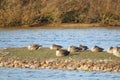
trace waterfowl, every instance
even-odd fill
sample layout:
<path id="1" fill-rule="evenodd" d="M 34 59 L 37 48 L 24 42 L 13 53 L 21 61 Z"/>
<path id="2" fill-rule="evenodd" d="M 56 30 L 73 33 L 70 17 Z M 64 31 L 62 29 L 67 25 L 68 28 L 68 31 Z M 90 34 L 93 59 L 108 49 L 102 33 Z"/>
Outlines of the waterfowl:
<path id="1" fill-rule="evenodd" d="M 65 56 L 69 55 L 70 52 L 64 49 L 57 49 L 56 52 L 56 56 L 60 57 L 61 56 Z"/>
<path id="2" fill-rule="evenodd" d="M 102 52 L 104 49 L 95 45 L 91 50 L 93 52 Z"/>
<path id="3" fill-rule="evenodd" d="M 62 47 L 63 46 L 59 45 L 54 44 L 50 46 L 50 49 L 53 50 L 61 49 Z"/>
<path id="4" fill-rule="evenodd" d="M 115 47 L 109 47 L 107 51 L 107 53 L 113 54 L 113 48 Z"/>
<path id="5" fill-rule="evenodd" d="M 118 56 L 116 57 L 120 57 L 120 47 L 114 47 L 113 50 L 113 55 Z"/>
<path id="6" fill-rule="evenodd" d="M 68 49 L 69 52 L 78 52 L 82 50 L 80 47 L 77 47 L 72 45 L 72 47 L 71 45 Z"/>
<path id="7" fill-rule="evenodd" d="M 83 50 L 87 50 L 89 48 L 86 46 L 82 45 L 78 46 Z"/>
<path id="8" fill-rule="evenodd" d="M 41 46 L 42 48 L 42 45 L 36 44 L 32 44 L 28 46 L 28 50 L 36 50 L 40 48 Z"/>

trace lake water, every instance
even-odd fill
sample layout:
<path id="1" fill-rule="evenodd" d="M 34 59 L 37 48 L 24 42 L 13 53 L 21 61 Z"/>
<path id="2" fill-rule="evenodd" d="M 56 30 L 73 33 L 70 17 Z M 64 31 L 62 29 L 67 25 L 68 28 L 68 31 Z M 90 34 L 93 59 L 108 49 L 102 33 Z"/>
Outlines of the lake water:
<path id="1" fill-rule="evenodd" d="M 120 28 L 109 29 L 101 28 L 93 28 L 77 29 L 41 29 L 38 28 L 34 29 L 1 29 L 0 32 L 0 47 L 21 47 L 30 45 L 31 43 L 35 43 L 43 45 L 43 47 L 48 47 L 52 44 L 57 44 L 61 45 L 65 48 L 69 47 L 71 45 L 79 46 L 80 44 L 87 45 L 90 49 L 95 45 L 97 45 L 106 49 L 111 46 L 120 46 Z"/>
<path id="2" fill-rule="evenodd" d="M 64 70 L 60 70 L 44 69 L 35 70 L 33 69 L 24 69 L 16 68 L 12 69 L 8 68 L 0 68 L 0 80 L 120 80 L 120 73 L 110 72 L 93 72 L 95 71 L 89 72 L 83 71 L 79 71 L 75 70 L 77 71 Z"/>
<path id="3" fill-rule="evenodd" d="M 53 43 L 62 45 L 65 49 L 66 48 L 71 45 L 79 46 L 81 44 L 86 45 L 90 48 L 91 48 L 95 45 L 97 45 L 104 48 L 106 50 L 108 47 L 113 46 L 120 46 L 120 28 L 109 29 L 103 28 L 95 28 L 77 29 L 42 29 L 36 28 L 38 29 L 0 29 L 0 46 L 1 48 L 12 47 L 21 47 L 30 45 L 31 43 L 35 43 L 43 45 L 43 47 L 48 47 Z M 11 68 L 0 68 L 0 80 L 120 80 L 120 73 L 116 72 L 97 72 L 91 71 L 93 72 L 79 71 L 59 70 L 43 69 L 36 70 L 32 69 Z"/>

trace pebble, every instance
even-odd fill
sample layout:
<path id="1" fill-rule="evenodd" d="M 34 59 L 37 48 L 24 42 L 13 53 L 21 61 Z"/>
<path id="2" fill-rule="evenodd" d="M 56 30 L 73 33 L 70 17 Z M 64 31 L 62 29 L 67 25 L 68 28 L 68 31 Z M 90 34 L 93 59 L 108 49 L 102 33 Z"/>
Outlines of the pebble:
<path id="1" fill-rule="evenodd" d="M 118 61 L 107 60 L 109 61 L 105 60 L 96 60 L 98 61 L 86 60 L 86 61 L 84 60 L 78 61 L 70 59 L 66 60 L 57 59 L 47 60 L 39 60 L 41 61 L 33 60 L 30 61 L 26 60 L 22 60 L 13 58 L 5 59 L 3 58 L 5 57 L 0 57 L 0 67 L 4 67 L 13 68 L 11 67 L 16 68 L 28 68 L 37 69 L 42 68 L 55 69 L 59 69 L 66 70 L 64 69 L 73 70 L 78 70 L 93 71 L 97 71 L 112 72 L 110 71 L 116 72 L 120 72 L 120 63 L 119 59 Z"/>

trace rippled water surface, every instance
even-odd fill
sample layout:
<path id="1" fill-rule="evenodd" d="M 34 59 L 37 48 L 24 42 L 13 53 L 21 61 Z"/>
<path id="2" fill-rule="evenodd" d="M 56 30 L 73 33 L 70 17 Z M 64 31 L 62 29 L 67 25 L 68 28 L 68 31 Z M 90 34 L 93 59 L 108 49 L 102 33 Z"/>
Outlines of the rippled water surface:
<path id="1" fill-rule="evenodd" d="M 32 43 L 35 43 L 40 44 L 46 47 L 46 46 L 48 47 L 52 44 L 54 43 L 59 44 L 66 48 L 71 45 L 79 46 L 81 44 L 86 45 L 90 48 L 94 46 L 94 45 L 98 45 L 106 49 L 110 46 L 120 46 L 120 28 L 109 29 L 101 28 L 94 28 L 78 29 L 41 29 L 38 28 L 34 29 L 6 29 L 8 30 L 4 29 L 1 29 L 0 32 L 0 47 L 18 47 L 27 46 Z"/>
<path id="2" fill-rule="evenodd" d="M 120 80 L 120 73 L 110 72 L 91 72 L 81 71 L 77 71 L 61 70 L 57 70 L 45 69 L 41 69 L 37 70 L 27 69 L 13 68 L 14 69 L 6 68 L 0 68 L 0 80 Z"/>
<path id="3" fill-rule="evenodd" d="M 20 47 L 27 46 L 32 43 L 35 43 L 40 44 L 46 47 L 49 47 L 51 44 L 56 43 L 54 44 L 59 44 L 66 48 L 71 45 L 79 46 L 81 44 L 86 45 L 90 48 L 95 45 L 98 45 L 106 49 L 110 46 L 120 46 L 120 28 L 109 29 L 101 28 L 87 28 L 85 29 L 0 29 L 0 47 L 4 47 L 2 48 L 9 47 Z M 0 68 L 0 80 L 120 80 L 120 73 L 108 72 L 102 73 L 104 72 L 93 72 L 77 71 L 59 70 L 42 69 L 36 70 L 28 69 L 12 68 L 14 69 L 6 68 Z"/>

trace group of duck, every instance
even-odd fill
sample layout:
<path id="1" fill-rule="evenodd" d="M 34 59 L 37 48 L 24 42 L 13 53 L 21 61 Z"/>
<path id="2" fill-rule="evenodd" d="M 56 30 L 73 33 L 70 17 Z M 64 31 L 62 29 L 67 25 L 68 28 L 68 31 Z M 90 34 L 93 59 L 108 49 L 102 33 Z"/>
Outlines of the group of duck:
<path id="1" fill-rule="evenodd" d="M 63 49 L 63 47 L 61 45 L 53 44 L 50 46 L 50 50 L 56 50 L 56 56 L 66 56 L 73 52 L 77 52 L 84 51 L 89 49 L 87 46 L 81 45 L 79 47 L 75 46 L 72 45 L 67 48 L 69 49 Z M 115 46 L 117 47 L 112 47 L 108 48 L 107 53 L 113 54 L 114 55 L 118 57 L 120 57 L 120 47 L 119 47 Z M 42 46 L 43 45 L 36 44 L 32 44 L 28 46 L 28 50 L 37 50 L 41 48 Z M 103 52 L 104 49 L 100 47 L 95 45 L 91 50 L 93 52 Z"/>

